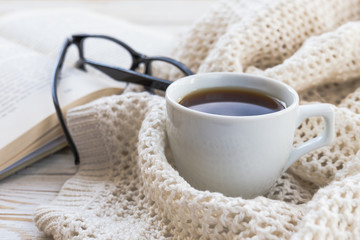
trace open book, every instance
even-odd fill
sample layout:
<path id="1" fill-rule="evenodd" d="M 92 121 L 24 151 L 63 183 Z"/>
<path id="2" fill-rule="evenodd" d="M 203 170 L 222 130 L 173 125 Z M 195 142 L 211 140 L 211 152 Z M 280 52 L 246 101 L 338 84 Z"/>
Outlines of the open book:
<path id="1" fill-rule="evenodd" d="M 94 33 L 111 35 L 124 41 L 138 50 L 147 54 L 163 55 L 159 48 L 165 49 L 169 39 L 156 33 L 149 34 L 148 30 L 134 27 L 133 25 L 87 12 L 68 11 L 30 12 L 18 13 L 0 18 L 0 155 L 0 179 L 64 147 L 66 143 L 54 109 L 51 93 L 52 78 L 58 53 L 65 38 L 74 33 Z M 77 55 L 76 49 L 74 47 L 68 54 L 61 76 L 58 93 L 61 106 L 64 111 L 72 107 L 80 105 L 103 96 L 121 93 L 125 89 L 126 83 L 115 81 L 101 74 L 94 72 L 84 72 L 72 67 Z M 64 17 L 70 22 L 73 17 L 73 25 L 62 26 Z M 105 54 L 110 53 L 111 49 L 104 50 L 96 49 L 96 51 Z"/>
<path id="2" fill-rule="evenodd" d="M 10 42 L 4 39 L 0 38 L 0 50 L 2 57 L 0 60 L 1 65 L 0 82 L 1 89 L 0 102 L 0 131 L 1 135 L 0 142 L 0 179 L 15 171 L 65 146 L 66 145 L 54 108 L 51 96 L 52 73 L 55 65 L 55 61 L 34 51 Z M 125 87 L 125 83 L 112 80 L 108 78 L 93 74 L 88 74 L 74 68 L 66 67 L 63 72 L 59 87 L 59 96 L 61 104 L 65 110 L 71 107 L 85 103 L 102 96 L 121 93 Z M 4 56 L 12 56 L 5 59 Z"/>

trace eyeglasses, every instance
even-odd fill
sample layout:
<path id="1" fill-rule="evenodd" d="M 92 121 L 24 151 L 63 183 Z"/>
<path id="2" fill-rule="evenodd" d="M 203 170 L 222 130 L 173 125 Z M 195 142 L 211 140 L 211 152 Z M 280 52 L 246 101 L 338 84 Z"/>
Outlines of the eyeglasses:
<path id="1" fill-rule="evenodd" d="M 107 75 L 115 80 L 143 85 L 147 90 L 156 89 L 165 91 L 172 81 L 166 80 L 160 77 L 156 76 L 157 67 L 165 67 L 179 72 L 180 76 L 192 75 L 193 73 L 190 69 L 183 64 L 173 59 L 161 56 L 149 57 L 136 51 L 123 42 L 112 37 L 104 35 L 97 35 L 80 34 L 73 35 L 65 41 L 60 52 L 53 77 L 52 96 L 56 112 L 67 142 L 75 160 L 75 164 L 79 164 L 80 160 L 78 152 L 75 144 L 66 125 L 62 111 L 59 102 L 57 94 L 57 88 L 60 77 L 60 73 L 64 63 L 65 57 L 70 46 L 74 45 L 78 48 L 79 58 L 75 66 L 81 70 L 86 71 L 85 65 L 88 65 Z M 112 50 L 105 54 L 101 51 L 101 47 L 107 46 Z M 107 59 L 102 56 L 112 54 L 114 55 Z M 114 60 L 119 57 L 119 61 Z M 143 73 L 138 71 L 142 69 Z"/>

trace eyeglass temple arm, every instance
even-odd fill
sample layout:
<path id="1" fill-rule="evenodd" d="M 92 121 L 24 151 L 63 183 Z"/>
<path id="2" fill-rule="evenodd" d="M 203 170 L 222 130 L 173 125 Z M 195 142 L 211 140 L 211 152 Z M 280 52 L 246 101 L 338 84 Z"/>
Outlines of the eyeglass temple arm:
<path id="1" fill-rule="evenodd" d="M 195 74 L 187 67 L 187 66 L 180 62 L 174 59 L 166 57 L 160 56 L 157 56 L 153 57 L 147 58 L 150 59 L 149 64 L 150 64 L 155 60 L 166 62 L 173 65 L 174 66 L 176 66 L 183 74 L 187 76 Z M 150 70 L 151 69 L 148 65 L 146 69 L 146 70 Z"/>
<path id="2" fill-rule="evenodd" d="M 87 60 L 86 60 L 82 62 L 88 64 L 91 66 L 106 74 L 107 75 L 116 80 L 143 85 L 145 87 L 155 88 L 156 89 L 165 91 L 167 88 L 172 82 L 167 80 L 157 78 L 152 76 L 146 75 L 133 71 L 129 71 L 129 70 L 112 67 L 107 66 L 103 65 Z"/>
<path id="3" fill-rule="evenodd" d="M 61 52 L 56 65 L 55 72 L 53 76 L 52 95 L 53 101 L 58 118 L 59 121 L 65 137 L 68 143 L 70 149 L 73 154 L 75 160 L 75 164 L 78 165 L 80 162 L 80 160 L 78 152 L 74 142 L 66 126 L 63 113 L 62 113 L 60 105 L 58 100 L 57 89 L 58 81 L 59 77 L 64 61 L 67 50 L 72 43 L 73 43 L 71 39 L 67 39 L 63 45 Z"/>

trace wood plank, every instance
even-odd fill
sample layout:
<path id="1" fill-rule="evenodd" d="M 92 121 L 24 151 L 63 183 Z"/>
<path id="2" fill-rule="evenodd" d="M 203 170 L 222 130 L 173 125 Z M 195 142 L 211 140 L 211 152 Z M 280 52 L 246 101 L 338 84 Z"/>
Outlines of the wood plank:
<path id="1" fill-rule="evenodd" d="M 8 240 L 25 239 L 44 239 L 42 240 L 53 239 L 43 234 L 45 233 L 41 232 L 35 227 L 33 222 L 22 222 L 20 227 L 19 221 L 15 223 L 17 224 L 10 225 L 12 221 L 4 221 L 0 220 L 0 239 Z M 2 223 L 5 222 L 5 224 Z"/>
<path id="2" fill-rule="evenodd" d="M 14 175 L 0 182 L 0 239 L 48 239 L 45 235 L 36 228 L 33 221 L 33 211 L 40 205 L 50 203 L 57 195 L 60 189 L 66 180 L 72 176 L 68 174 L 64 175 L 27 175 L 17 174 L 19 175 Z"/>

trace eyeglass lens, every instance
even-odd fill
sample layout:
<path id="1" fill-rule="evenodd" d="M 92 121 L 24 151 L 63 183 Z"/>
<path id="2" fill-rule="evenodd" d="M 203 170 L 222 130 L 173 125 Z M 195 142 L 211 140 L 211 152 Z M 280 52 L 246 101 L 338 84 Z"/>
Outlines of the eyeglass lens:
<path id="1" fill-rule="evenodd" d="M 85 59 L 110 66 L 125 69 L 129 69 L 132 65 L 133 61 L 133 57 L 128 50 L 119 44 L 109 39 L 103 38 L 92 37 L 88 37 L 83 40 L 83 54 Z M 185 76 L 185 75 L 178 67 L 173 64 L 164 61 L 160 59 L 153 59 L 149 58 L 146 62 L 141 63 L 136 70 L 138 72 L 150 75 L 159 78 L 163 79 L 172 80 L 172 81 Z"/>

